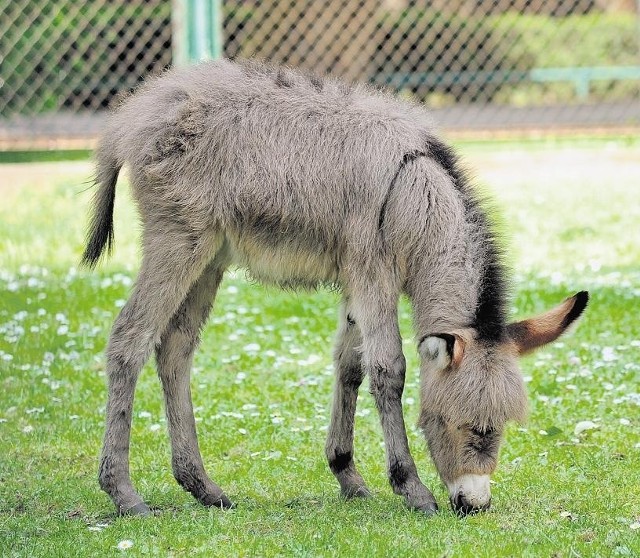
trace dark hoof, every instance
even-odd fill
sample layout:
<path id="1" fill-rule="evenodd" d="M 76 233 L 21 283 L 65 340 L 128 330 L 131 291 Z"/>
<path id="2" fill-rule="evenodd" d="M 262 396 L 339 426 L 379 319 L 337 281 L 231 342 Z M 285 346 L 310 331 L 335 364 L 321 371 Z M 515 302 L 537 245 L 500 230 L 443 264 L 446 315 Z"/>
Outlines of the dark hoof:
<path id="1" fill-rule="evenodd" d="M 151 510 L 144 502 L 140 502 L 142 503 L 137 504 L 130 508 L 121 512 L 121 515 L 132 516 L 140 516 L 144 517 L 153 515 Z"/>
<path id="2" fill-rule="evenodd" d="M 342 497 L 348 500 L 358 498 L 368 498 L 372 496 L 372 494 L 366 486 L 358 486 L 345 490 L 341 490 Z"/>
<path id="3" fill-rule="evenodd" d="M 236 505 L 227 498 L 223 493 L 222 495 L 217 497 L 213 496 L 207 496 L 201 500 L 202 504 L 208 507 L 213 507 L 225 510 L 234 509 L 236 508 Z"/>
<path id="4" fill-rule="evenodd" d="M 416 504 L 407 503 L 409 509 L 419 512 L 423 514 L 428 517 L 434 515 L 438 512 L 438 504 L 434 501 L 427 502 L 423 502 Z"/>

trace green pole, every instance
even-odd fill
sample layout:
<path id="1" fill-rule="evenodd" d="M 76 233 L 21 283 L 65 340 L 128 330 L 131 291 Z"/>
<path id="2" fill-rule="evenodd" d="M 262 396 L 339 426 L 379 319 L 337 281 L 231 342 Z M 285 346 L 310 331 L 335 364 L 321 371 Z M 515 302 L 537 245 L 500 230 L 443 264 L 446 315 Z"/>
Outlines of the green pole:
<path id="1" fill-rule="evenodd" d="M 222 25 L 222 0 L 172 0 L 172 25 L 173 63 L 178 66 L 221 57 L 223 50 Z"/>

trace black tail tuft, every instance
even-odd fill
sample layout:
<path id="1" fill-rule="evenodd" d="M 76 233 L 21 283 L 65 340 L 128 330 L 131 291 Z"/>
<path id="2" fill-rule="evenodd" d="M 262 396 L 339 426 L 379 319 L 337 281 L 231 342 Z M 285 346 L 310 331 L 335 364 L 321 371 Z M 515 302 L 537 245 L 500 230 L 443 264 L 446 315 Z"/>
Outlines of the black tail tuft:
<path id="1" fill-rule="evenodd" d="M 80 264 L 93 269 L 103 254 L 106 246 L 107 253 L 111 254 L 114 238 L 113 217 L 115 198 L 115 190 L 120 167 L 113 161 L 105 163 L 99 160 L 97 174 L 95 182 L 98 187 L 94 198 L 92 215 L 88 230 L 86 247 Z"/>

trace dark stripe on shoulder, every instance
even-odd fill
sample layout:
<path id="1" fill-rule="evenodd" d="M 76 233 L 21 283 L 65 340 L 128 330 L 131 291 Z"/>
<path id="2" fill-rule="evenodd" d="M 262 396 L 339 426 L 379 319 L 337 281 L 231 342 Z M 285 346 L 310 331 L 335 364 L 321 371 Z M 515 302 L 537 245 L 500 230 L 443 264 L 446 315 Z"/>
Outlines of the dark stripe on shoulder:
<path id="1" fill-rule="evenodd" d="M 449 174 L 462 197 L 467 220 L 476 228 L 480 235 L 485 248 L 480 289 L 478 301 L 472 326 L 477 331 L 478 339 L 497 342 L 504 339 L 506 330 L 508 287 L 505 267 L 502 262 L 502 255 L 493 226 L 482 206 L 481 201 L 470 185 L 468 176 L 459 165 L 458 156 L 452 148 L 433 136 L 427 140 L 427 154 Z"/>
<path id="2" fill-rule="evenodd" d="M 277 87 L 284 88 L 288 88 L 292 86 L 292 82 L 285 72 L 284 68 L 278 68 L 277 72 L 274 80 Z"/>
<path id="3" fill-rule="evenodd" d="M 379 231 L 382 228 L 388 203 L 398 177 L 400 173 L 408 163 L 422 156 L 426 156 L 424 152 L 418 151 L 414 151 L 404 154 L 404 155 L 397 170 L 392 179 L 384 200 L 381 206 L 379 214 L 378 227 Z"/>
<path id="4" fill-rule="evenodd" d="M 316 75 L 310 74 L 308 77 L 311 84 L 314 89 L 318 92 L 322 92 L 324 85 L 324 83 L 322 79 Z"/>

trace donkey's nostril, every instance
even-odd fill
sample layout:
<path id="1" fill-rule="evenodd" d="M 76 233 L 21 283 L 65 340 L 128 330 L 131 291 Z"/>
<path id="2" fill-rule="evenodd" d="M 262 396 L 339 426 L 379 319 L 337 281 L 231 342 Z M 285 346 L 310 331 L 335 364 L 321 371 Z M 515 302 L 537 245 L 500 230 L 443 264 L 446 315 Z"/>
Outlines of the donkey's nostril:
<path id="1" fill-rule="evenodd" d="M 454 505 L 455 508 L 457 509 L 461 508 L 465 506 L 464 498 L 462 494 L 463 493 L 458 493 L 455 498 Z"/>
<path id="2" fill-rule="evenodd" d="M 454 511 L 460 515 L 463 516 L 473 513 L 473 506 L 468 503 L 464 497 L 463 493 L 458 493 L 452 503 Z"/>
<path id="3" fill-rule="evenodd" d="M 451 501 L 452 506 L 454 510 L 458 515 L 462 516 L 471 515 L 476 513 L 480 511 L 485 511 L 490 508 L 491 500 L 490 500 L 485 504 L 479 506 L 475 506 L 468 501 L 467 500 L 462 492 L 459 492 Z"/>

